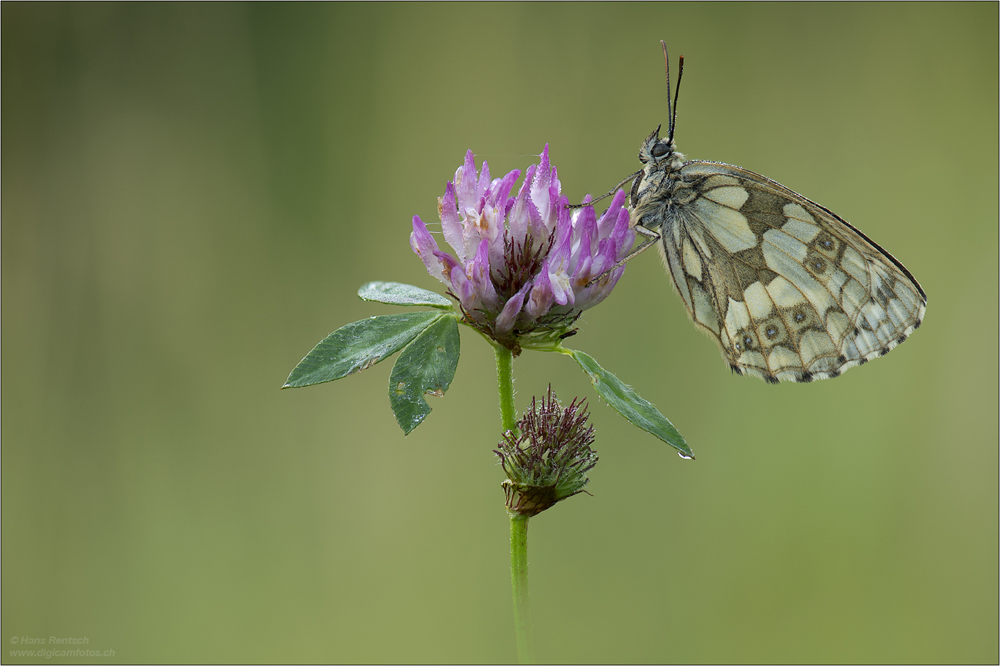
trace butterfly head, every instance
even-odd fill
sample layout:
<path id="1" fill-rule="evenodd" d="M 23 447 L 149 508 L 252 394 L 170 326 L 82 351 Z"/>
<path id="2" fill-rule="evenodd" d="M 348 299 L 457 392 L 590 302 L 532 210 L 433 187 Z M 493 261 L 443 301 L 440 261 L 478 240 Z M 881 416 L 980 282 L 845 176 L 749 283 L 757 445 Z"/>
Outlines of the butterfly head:
<path id="1" fill-rule="evenodd" d="M 672 157 L 677 154 L 672 136 L 662 138 L 658 135 L 662 126 L 658 126 L 645 140 L 640 148 L 638 159 L 644 164 L 658 164 L 662 162 L 669 162 Z"/>
<path id="2" fill-rule="evenodd" d="M 673 175 L 684 165 L 685 156 L 677 151 L 674 144 L 672 133 L 666 137 L 659 137 L 660 125 L 643 141 L 638 156 L 643 166 L 640 177 L 634 180 L 630 195 L 632 206 L 641 208 L 640 203 L 652 195 L 654 200 L 658 200 L 665 194 L 672 190 L 670 184 L 673 180 Z"/>

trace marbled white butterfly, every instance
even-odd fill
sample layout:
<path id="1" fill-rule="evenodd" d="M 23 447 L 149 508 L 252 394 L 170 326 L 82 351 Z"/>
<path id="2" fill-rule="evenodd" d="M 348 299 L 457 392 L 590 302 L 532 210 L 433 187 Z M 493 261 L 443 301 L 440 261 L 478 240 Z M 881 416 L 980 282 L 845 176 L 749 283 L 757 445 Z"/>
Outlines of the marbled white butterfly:
<path id="1" fill-rule="evenodd" d="M 717 162 L 687 161 L 674 147 L 677 94 L 670 102 L 669 62 L 665 43 L 661 42 L 667 66 L 669 132 L 666 138 L 659 138 L 660 126 L 646 138 L 638 155 L 644 167 L 621 184 L 631 181 L 631 223 L 646 240 L 630 257 L 657 242 L 667 270 L 693 321 L 715 339 L 734 373 L 757 376 L 772 384 L 784 381 L 804 382 L 838 376 L 847 369 L 888 353 L 920 325 L 926 309 L 926 295 L 916 280 L 901 263 L 857 229 L 827 209 L 769 179 L 739 167 Z M 677 91 L 684 65 L 681 57 Z"/>

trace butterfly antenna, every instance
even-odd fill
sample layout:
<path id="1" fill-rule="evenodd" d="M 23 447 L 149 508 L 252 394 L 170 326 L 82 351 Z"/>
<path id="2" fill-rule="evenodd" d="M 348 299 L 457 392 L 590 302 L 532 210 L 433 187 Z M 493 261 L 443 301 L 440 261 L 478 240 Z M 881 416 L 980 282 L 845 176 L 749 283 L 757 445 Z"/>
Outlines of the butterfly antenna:
<path id="1" fill-rule="evenodd" d="M 679 97 L 679 90 L 682 77 L 684 60 L 683 56 L 680 56 L 679 61 L 679 66 L 677 78 L 677 83 L 674 95 L 673 104 L 670 122 L 668 141 L 672 142 L 673 138 L 676 119 L 677 105 Z"/>
<path id="2" fill-rule="evenodd" d="M 664 54 L 665 66 L 665 73 L 668 101 L 667 99 L 668 112 L 668 119 L 670 119 L 670 124 L 668 132 L 670 138 L 672 139 L 673 133 L 673 123 L 672 119 L 673 115 L 673 110 L 671 99 L 671 90 L 669 74 L 669 58 L 666 44 L 664 40 L 661 40 L 661 46 Z"/>

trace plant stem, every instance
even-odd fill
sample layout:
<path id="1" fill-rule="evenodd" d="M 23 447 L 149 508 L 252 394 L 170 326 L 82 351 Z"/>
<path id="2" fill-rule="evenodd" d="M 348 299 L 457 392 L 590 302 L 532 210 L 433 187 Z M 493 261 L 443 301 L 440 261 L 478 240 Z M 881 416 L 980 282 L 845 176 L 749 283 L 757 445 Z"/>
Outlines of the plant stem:
<path id="1" fill-rule="evenodd" d="M 527 533 L 528 517 L 509 511 L 511 531 L 511 575 L 516 639 L 519 663 L 524 664 L 533 663 L 531 644 L 527 564 Z M 497 364 L 498 384 L 502 432 L 517 431 L 513 384 L 513 355 L 511 351 L 498 345 L 494 345 Z"/>
<path id="2" fill-rule="evenodd" d="M 498 345 L 494 345 L 497 364 L 497 371 L 502 428 L 502 432 L 517 431 L 516 420 L 516 414 L 514 401 L 513 378 L 513 355 L 511 351 Z"/>
<path id="3" fill-rule="evenodd" d="M 534 663 L 532 652 L 531 627 L 528 587 L 527 554 L 527 537 L 528 517 L 509 511 L 511 530 L 511 574 L 516 638 L 519 663 L 524 664 Z"/>

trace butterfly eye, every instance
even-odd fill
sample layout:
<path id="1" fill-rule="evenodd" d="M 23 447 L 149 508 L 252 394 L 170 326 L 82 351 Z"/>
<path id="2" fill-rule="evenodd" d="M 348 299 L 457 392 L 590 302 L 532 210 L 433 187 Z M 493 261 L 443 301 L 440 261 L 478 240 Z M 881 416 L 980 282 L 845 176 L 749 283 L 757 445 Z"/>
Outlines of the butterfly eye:
<path id="1" fill-rule="evenodd" d="M 659 143 L 652 149 L 651 153 L 654 158 L 660 158 L 667 154 L 669 151 L 668 145 L 665 143 Z"/>

